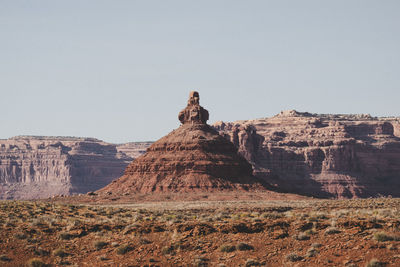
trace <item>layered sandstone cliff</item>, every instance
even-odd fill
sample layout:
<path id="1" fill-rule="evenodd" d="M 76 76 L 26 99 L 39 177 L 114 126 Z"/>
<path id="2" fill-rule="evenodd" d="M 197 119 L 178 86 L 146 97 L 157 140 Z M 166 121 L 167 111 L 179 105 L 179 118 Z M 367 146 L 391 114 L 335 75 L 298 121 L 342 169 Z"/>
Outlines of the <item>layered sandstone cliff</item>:
<path id="1" fill-rule="evenodd" d="M 0 141 L 0 199 L 13 199 L 42 198 L 60 194 L 67 195 L 75 193 L 83 193 L 99 189 L 121 175 L 126 167 L 133 157 L 144 153 L 147 143 L 130 143 L 122 145 L 111 144 L 92 138 L 58 137 L 20 136 Z"/>
<path id="2" fill-rule="evenodd" d="M 293 192 L 321 197 L 353 197 L 386 196 L 390 195 L 400 197 L 400 118 L 377 118 L 366 115 L 326 115 L 287 111 L 270 118 L 225 123 L 220 122 L 213 125 L 216 129 L 235 144 L 239 151 L 253 166 L 254 174 L 265 181 L 275 186 L 278 190 Z M 36 198 L 62 194 L 84 193 L 100 188 L 123 174 L 126 167 L 133 159 L 143 155 L 152 142 L 136 142 L 114 145 L 91 138 L 39 137 L 22 136 L 0 141 L 0 199 L 13 198 Z"/>
<path id="3" fill-rule="evenodd" d="M 375 118 L 368 115 L 327 115 L 304 113 L 291 110 L 281 113 L 273 117 L 246 121 L 240 121 L 229 123 L 219 122 L 213 125 L 218 130 L 238 147 L 240 152 L 248 161 L 252 163 L 255 175 L 263 179 L 280 190 L 320 197 L 349 198 L 353 197 L 386 196 L 390 195 L 400 197 L 400 118 Z"/>
<path id="4" fill-rule="evenodd" d="M 199 105 L 199 93 L 194 91 L 190 95 L 186 108 L 180 112 L 178 117 L 182 125 L 150 146 L 145 154 L 136 159 L 127 167 L 123 176 L 97 192 L 101 195 L 107 194 L 126 195 L 138 193 L 167 192 L 179 192 L 241 190 L 265 190 L 264 186 L 252 174 L 252 167 L 243 157 L 238 154 L 234 145 L 222 136 L 214 129 L 206 123 L 209 116 L 208 111 Z"/>

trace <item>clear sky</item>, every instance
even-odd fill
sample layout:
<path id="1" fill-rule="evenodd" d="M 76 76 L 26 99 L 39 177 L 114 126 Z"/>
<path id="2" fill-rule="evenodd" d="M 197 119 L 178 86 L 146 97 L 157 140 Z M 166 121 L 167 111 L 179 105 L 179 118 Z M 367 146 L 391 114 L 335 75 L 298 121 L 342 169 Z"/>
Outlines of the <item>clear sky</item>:
<path id="1" fill-rule="evenodd" d="M 117 1 L 84 0 L 46 1 L 0 0 L 0 139 L 18 135 L 57 135 L 94 137 L 110 142 L 156 140 L 179 126 L 177 115 L 186 105 L 189 91 L 195 89 L 200 92 L 200 104 L 210 111 L 210 123 L 221 120 L 228 121 L 268 117 L 288 109 L 318 113 L 369 113 L 375 116 L 400 116 L 400 0 L 378 0 L 293 1 L 278 0 L 274 1 L 170 0 Z"/>

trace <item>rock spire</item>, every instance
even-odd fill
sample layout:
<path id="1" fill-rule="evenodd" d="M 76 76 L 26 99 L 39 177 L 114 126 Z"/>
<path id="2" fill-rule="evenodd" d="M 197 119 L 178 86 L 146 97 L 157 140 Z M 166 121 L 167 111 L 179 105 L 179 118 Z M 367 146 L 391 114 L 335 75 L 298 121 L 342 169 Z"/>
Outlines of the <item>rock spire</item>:
<path id="1" fill-rule="evenodd" d="M 197 123 L 206 124 L 207 120 L 209 119 L 209 115 L 208 111 L 201 106 L 200 107 L 199 101 L 200 99 L 199 94 L 197 91 L 194 91 L 190 92 L 188 103 L 186 108 L 181 111 L 178 116 L 179 119 L 182 124 L 189 123 L 193 124 Z"/>
<path id="2" fill-rule="evenodd" d="M 99 193 L 109 192 L 116 194 L 163 192 L 219 191 L 224 190 L 265 190 L 264 186 L 252 174 L 252 167 L 243 157 L 238 154 L 234 145 L 206 123 L 209 115 L 207 111 L 199 105 L 199 92 L 191 92 L 187 107 L 179 113 L 179 120 L 183 123 L 180 127 L 154 143 L 148 148 L 146 153 L 136 159 L 127 167 L 123 176 L 99 191 Z"/>

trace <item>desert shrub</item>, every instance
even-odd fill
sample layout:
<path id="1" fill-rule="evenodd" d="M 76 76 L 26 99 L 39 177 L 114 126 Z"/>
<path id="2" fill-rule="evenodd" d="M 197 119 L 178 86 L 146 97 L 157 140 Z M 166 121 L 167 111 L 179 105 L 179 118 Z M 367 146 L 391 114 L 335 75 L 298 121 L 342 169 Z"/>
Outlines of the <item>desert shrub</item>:
<path id="1" fill-rule="evenodd" d="M 164 246 L 161 251 L 163 255 L 164 254 L 165 255 L 173 253 L 175 249 L 174 246 L 170 245 L 168 246 Z"/>
<path id="2" fill-rule="evenodd" d="M 73 219 L 73 220 L 69 222 L 68 226 L 69 228 L 78 227 L 84 224 L 83 223 L 80 219 Z"/>
<path id="3" fill-rule="evenodd" d="M 118 248 L 117 246 L 116 253 L 120 255 L 124 255 L 125 254 L 133 249 L 129 244 L 124 244 L 126 245 L 120 245 Z"/>
<path id="4" fill-rule="evenodd" d="M 38 256 L 45 256 L 49 255 L 49 251 L 45 250 L 40 247 L 39 247 L 34 250 L 34 254 Z"/>
<path id="5" fill-rule="evenodd" d="M 293 262 L 299 261 L 303 259 L 303 257 L 298 255 L 295 253 L 291 253 L 287 255 L 286 256 L 286 260 Z"/>
<path id="6" fill-rule="evenodd" d="M 140 244 L 144 245 L 146 244 L 150 244 L 153 242 L 145 238 L 142 238 L 139 240 Z"/>
<path id="7" fill-rule="evenodd" d="M 40 241 L 38 239 L 34 238 L 27 238 L 27 241 L 32 244 L 38 243 Z"/>
<path id="8" fill-rule="evenodd" d="M 196 256 L 193 262 L 194 266 L 197 267 L 204 267 L 208 266 L 208 262 L 207 264 L 208 259 L 200 256 Z"/>
<path id="9" fill-rule="evenodd" d="M 17 222 L 14 220 L 12 220 L 8 219 L 4 224 L 5 227 L 15 227 L 15 226 Z"/>
<path id="10" fill-rule="evenodd" d="M 109 260 L 109 258 L 105 257 L 107 256 L 102 255 L 98 257 L 98 260 L 103 261 Z"/>
<path id="11" fill-rule="evenodd" d="M 312 247 L 308 249 L 306 255 L 308 257 L 312 257 L 316 255 L 317 253 L 318 255 L 318 250 L 316 250 L 316 249 Z"/>
<path id="12" fill-rule="evenodd" d="M 369 261 L 365 266 L 366 267 L 382 267 L 386 266 L 386 263 L 380 261 L 376 259 L 373 259 Z"/>
<path id="13" fill-rule="evenodd" d="M 69 233 L 65 232 L 63 232 L 59 234 L 59 238 L 63 240 L 69 240 L 73 238 L 73 235 Z"/>
<path id="14" fill-rule="evenodd" d="M 254 248 L 253 246 L 242 242 L 236 245 L 236 249 L 242 251 L 249 250 L 253 250 Z"/>
<path id="15" fill-rule="evenodd" d="M 34 219 L 31 224 L 32 226 L 41 227 L 48 226 L 48 223 L 42 218 L 37 218 L 39 219 Z"/>
<path id="16" fill-rule="evenodd" d="M 375 233 L 374 234 L 374 239 L 380 242 L 391 241 L 397 239 L 396 237 L 388 234 L 384 232 L 377 232 Z"/>
<path id="17" fill-rule="evenodd" d="M 308 235 L 313 235 L 317 233 L 315 229 L 308 229 L 310 230 L 306 230 L 304 233 Z"/>
<path id="18" fill-rule="evenodd" d="M 309 235 L 308 235 L 305 233 L 301 233 L 297 235 L 296 234 L 295 239 L 303 241 L 304 240 L 308 240 L 310 239 Z"/>
<path id="19" fill-rule="evenodd" d="M 11 261 L 11 257 L 10 259 L 7 255 L 1 254 L 0 257 L 0 261 Z"/>
<path id="20" fill-rule="evenodd" d="M 24 233 L 17 233 L 13 236 L 18 239 L 19 239 L 23 240 L 21 239 L 26 239 L 27 237 L 28 236 Z"/>
<path id="21" fill-rule="evenodd" d="M 236 247 L 232 245 L 226 244 L 227 245 L 223 245 L 218 249 L 222 252 L 232 252 L 236 250 Z"/>
<path id="22" fill-rule="evenodd" d="M 247 259 L 245 263 L 245 266 L 248 267 L 255 266 L 259 266 L 261 265 L 257 260 L 251 259 Z"/>
<path id="23" fill-rule="evenodd" d="M 28 259 L 27 265 L 30 267 L 45 267 L 48 265 L 46 264 L 39 258 L 33 258 L 29 260 Z"/>
<path id="24" fill-rule="evenodd" d="M 312 229 L 314 225 L 314 223 L 310 222 L 305 222 L 307 223 L 303 223 L 296 229 L 299 230 L 302 232 L 306 231 L 307 230 Z"/>
<path id="25" fill-rule="evenodd" d="M 125 226 L 124 231 L 123 229 L 122 234 L 126 235 L 131 233 L 135 231 L 136 231 L 137 227 L 138 229 L 138 224 L 134 223 L 135 224 L 132 224 Z"/>
<path id="26" fill-rule="evenodd" d="M 101 241 L 96 241 L 94 242 L 94 246 L 96 250 L 100 250 L 104 248 L 104 247 L 108 245 L 108 242 L 103 241 L 99 240 Z"/>
<path id="27" fill-rule="evenodd" d="M 62 248 L 59 248 L 53 251 L 53 253 L 54 256 L 57 256 L 62 258 L 67 256 L 69 254 L 65 252 Z"/>
<path id="28" fill-rule="evenodd" d="M 316 212 L 318 213 L 312 213 L 309 218 L 308 220 L 311 222 L 316 222 L 322 220 L 328 219 L 328 218 L 326 214 L 321 212 Z"/>
<path id="29" fill-rule="evenodd" d="M 83 217 L 89 218 L 93 218 L 96 216 L 94 214 L 87 212 L 81 215 L 85 216 Z"/>
<path id="30" fill-rule="evenodd" d="M 310 246 L 313 248 L 318 248 L 322 247 L 322 244 L 318 243 L 314 243 Z"/>
<path id="31" fill-rule="evenodd" d="M 335 227 L 330 227 L 325 230 L 325 234 L 329 235 L 333 234 L 337 234 L 341 232 L 340 230 Z"/>
<path id="32" fill-rule="evenodd" d="M 387 249 L 392 250 L 396 250 L 397 249 L 393 244 L 389 244 L 387 247 Z"/>
<path id="33" fill-rule="evenodd" d="M 284 217 L 284 215 L 280 213 L 276 212 L 272 212 L 268 213 L 264 213 L 260 216 L 263 218 L 268 219 L 278 219 Z"/>

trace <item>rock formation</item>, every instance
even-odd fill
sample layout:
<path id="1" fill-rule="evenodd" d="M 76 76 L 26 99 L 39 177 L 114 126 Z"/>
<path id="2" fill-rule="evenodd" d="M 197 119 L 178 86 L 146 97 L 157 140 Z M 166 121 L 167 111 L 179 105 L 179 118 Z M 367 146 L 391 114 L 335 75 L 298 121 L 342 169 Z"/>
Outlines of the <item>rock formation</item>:
<path id="1" fill-rule="evenodd" d="M 253 166 L 255 175 L 279 189 L 285 191 L 320 197 L 326 197 L 341 198 L 387 196 L 400 197 L 400 135 L 399 118 L 375 118 L 368 115 L 331 115 L 303 113 L 291 110 L 283 112 L 273 117 L 254 120 L 240 121 L 229 123 L 219 122 L 213 125 L 220 133 L 233 142 L 240 152 Z"/>
<path id="2" fill-rule="evenodd" d="M 154 142 L 146 141 L 148 142 L 132 142 L 120 144 L 115 145 L 118 152 L 118 157 L 121 158 L 127 157 L 130 159 L 126 159 L 129 161 L 128 164 L 134 159 L 144 154 L 149 146 Z"/>
<path id="3" fill-rule="evenodd" d="M 183 123 L 180 127 L 154 143 L 147 149 L 147 153 L 134 160 L 126 169 L 124 175 L 99 191 L 99 193 L 109 192 L 113 194 L 145 193 L 154 192 L 180 192 L 203 191 L 215 191 L 235 189 L 245 190 L 252 189 L 265 189 L 252 174 L 252 167 L 244 158 L 240 156 L 232 143 L 218 134 L 216 130 L 206 124 L 209 112 L 199 105 L 199 96 L 198 92 L 192 92 L 186 108 L 179 113 L 179 120 Z"/>
<path id="4" fill-rule="evenodd" d="M 376 118 L 369 115 L 331 115 L 304 113 L 291 110 L 283 112 L 270 118 L 214 124 L 214 128 L 234 144 L 241 155 L 251 163 L 256 177 L 275 186 L 277 190 L 321 197 L 340 198 L 386 196 L 400 197 L 400 118 Z M 114 145 L 92 138 L 44 137 L 21 136 L 0 141 L 0 199 L 21 198 L 42 198 L 60 194 L 67 195 L 97 190 L 123 174 L 126 167 L 132 160 L 144 154 L 152 142 L 136 142 Z M 187 106 L 179 115 L 182 126 L 154 144 L 147 155 L 131 164 L 123 177 L 138 177 L 144 174 L 145 179 L 139 180 L 131 186 L 142 192 L 173 190 L 213 190 L 217 188 L 232 188 L 236 186 L 232 181 L 239 178 L 239 183 L 246 184 L 242 177 L 248 177 L 250 166 L 237 157 L 232 146 L 216 135 L 216 131 L 206 124 L 209 113 L 199 105 L 199 96 L 193 92 Z M 220 164 L 219 168 L 210 163 Z M 230 171 L 230 181 L 226 180 Z"/>
<path id="5" fill-rule="evenodd" d="M 106 185 L 114 179 L 122 175 L 125 168 L 132 161 L 133 157 L 144 153 L 145 148 L 151 143 L 131 143 L 120 145 L 111 144 L 92 138 L 58 137 L 20 136 L 0 141 L 0 199 L 20 199 L 43 198 L 55 195 L 69 195 L 75 193 L 84 193 L 98 189 Z"/>
<path id="6" fill-rule="evenodd" d="M 193 124 L 206 124 L 206 123 L 209 118 L 209 112 L 199 105 L 199 100 L 200 100 L 198 92 L 194 91 L 192 91 L 189 96 L 187 107 L 179 113 L 178 118 L 182 124 L 188 123 Z"/>

